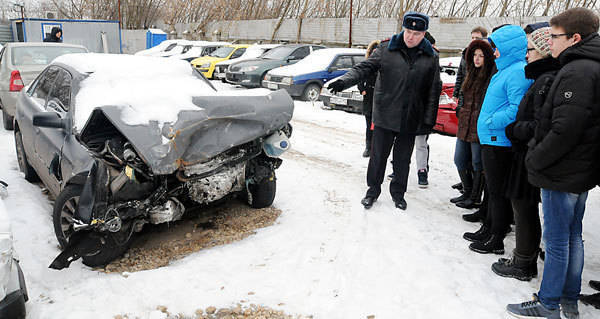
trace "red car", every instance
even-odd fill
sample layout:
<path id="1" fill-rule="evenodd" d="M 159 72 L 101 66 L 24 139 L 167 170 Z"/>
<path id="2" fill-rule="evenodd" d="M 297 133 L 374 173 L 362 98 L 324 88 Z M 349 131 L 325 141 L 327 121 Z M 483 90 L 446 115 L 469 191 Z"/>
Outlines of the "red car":
<path id="1" fill-rule="evenodd" d="M 437 117 L 436 124 L 433 129 L 437 133 L 444 135 L 452 136 L 456 136 L 457 131 L 458 127 L 458 119 L 456 113 L 457 102 L 452 98 L 453 93 L 454 89 L 454 83 L 444 83 L 442 87 L 442 91 L 440 95 L 438 112 Z"/>

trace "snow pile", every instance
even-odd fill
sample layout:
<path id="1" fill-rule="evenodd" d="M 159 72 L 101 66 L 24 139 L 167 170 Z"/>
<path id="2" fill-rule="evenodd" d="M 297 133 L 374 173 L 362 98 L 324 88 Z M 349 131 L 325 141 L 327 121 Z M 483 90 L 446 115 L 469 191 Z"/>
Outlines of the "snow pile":
<path id="1" fill-rule="evenodd" d="M 75 98 L 75 106 L 74 123 L 76 128 L 81 129 L 94 109 L 100 106 L 115 105 L 123 108 L 122 120 L 131 125 L 146 124 L 150 121 L 157 121 L 161 123 L 176 121 L 179 111 L 199 109 L 192 101 L 192 96 L 205 95 L 212 95 L 216 93 L 204 80 L 197 76 L 190 64 L 184 61 L 159 58 L 122 55 L 96 54 L 75 54 L 58 57 L 54 62 L 67 64 L 82 73 L 89 73 L 89 76 L 80 82 L 81 87 Z"/>
<path id="2" fill-rule="evenodd" d="M 167 34 L 162 30 L 160 29 L 150 28 L 149 27 L 148 32 L 150 32 L 154 34 Z"/>
<path id="3" fill-rule="evenodd" d="M 348 54 L 354 54 L 365 55 L 366 50 L 362 49 L 340 48 L 334 48 L 330 49 L 323 49 L 315 51 L 305 58 L 294 64 L 277 68 L 269 72 L 271 75 L 286 76 L 291 76 L 316 72 L 323 71 L 331 64 L 337 55 Z"/>

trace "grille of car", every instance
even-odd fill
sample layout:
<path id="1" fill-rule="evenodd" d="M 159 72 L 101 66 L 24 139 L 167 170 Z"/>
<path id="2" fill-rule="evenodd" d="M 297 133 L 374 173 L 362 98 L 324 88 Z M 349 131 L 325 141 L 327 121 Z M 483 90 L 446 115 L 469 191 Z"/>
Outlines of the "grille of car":
<path id="1" fill-rule="evenodd" d="M 232 81 L 236 81 L 237 79 L 237 78 L 235 74 L 227 73 L 226 75 L 226 79 Z"/>
<path id="2" fill-rule="evenodd" d="M 216 66 L 215 69 L 216 72 L 219 73 L 224 73 L 226 67 L 224 66 Z"/>
<path id="3" fill-rule="evenodd" d="M 271 81 L 274 82 L 282 82 L 282 78 L 284 77 L 280 76 L 275 76 L 271 75 Z"/>

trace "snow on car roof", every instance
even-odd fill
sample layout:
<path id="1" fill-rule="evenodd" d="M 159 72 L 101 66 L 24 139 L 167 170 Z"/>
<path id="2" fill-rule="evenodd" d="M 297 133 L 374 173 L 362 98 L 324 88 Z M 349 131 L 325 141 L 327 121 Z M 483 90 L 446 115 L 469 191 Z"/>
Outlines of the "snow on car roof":
<path id="1" fill-rule="evenodd" d="M 130 125 L 146 124 L 150 121 L 156 121 L 161 124 L 176 121 L 180 111 L 200 109 L 192 101 L 193 96 L 220 95 L 240 95 L 244 96 L 259 95 L 268 95 L 268 90 L 257 92 L 253 90 L 244 94 L 236 92 L 224 92 L 218 93 L 204 80 L 196 74 L 192 66 L 187 61 L 166 59 L 157 57 L 88 53 L 90 54 L 71 54 L 62 56 L 54 60 L 53 64 L 60 63 L 71 67 L 79 72 L 88 76 L 79 83 L 80 87 L 75 97 L 74 126 L 78 129 L 83 128 L 89 116 L 96 107 L 107 105 L 121 106 L 123 110 L 122 117 L 124 122 Z"/>
<path id="2" fill-rule="evenodd" d="M 461 58 L 459 55 L 458 57 L 454 57 L 440 58 L 439 60 L 440 66 L 444 66 L 459 67 L 461 59 Z"/>
<path id="3" fill-rule="evenodd" d="M 313 52 L 305 58 L 294 64 L 274 69 L 268 73 L 283 76 L 290 76 L 322 71 L 330 65 L 335 56 L 342 54 L 350 54 L 365 55 L 366 50 L 362 49 L 344 48 L 331 48 L 327 49 L 321 49 Z"/>

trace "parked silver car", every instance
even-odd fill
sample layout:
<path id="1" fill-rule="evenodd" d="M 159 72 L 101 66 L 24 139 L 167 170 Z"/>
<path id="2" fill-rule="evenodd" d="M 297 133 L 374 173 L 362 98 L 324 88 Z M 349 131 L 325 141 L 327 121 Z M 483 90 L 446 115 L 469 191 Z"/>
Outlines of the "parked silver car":
<path id="1" fill-rule="evenodd" d="M 25 319 L 25 302 L 28 301 L 28 296 L 23 273 L 16 258 L 14 251 L 12 234 L 10 228 L 10 220 L 3 201 L 2 197 L 0 197 L 0 318 Z"/>
<path id="2" fill-rule="evenodd" d="M 7 43 L 0 52 L 0 105 L 3 115 L 3 124 L 5 129 L 9 130 L 13 130 L 13 118 L 15 114 L 15 107 L 18 93 L 23 87 L 28 85 L 52 60 L 61 55 L 71 53 L 81 53 L 88 52 L 86 48 L 82 46 L 73 44 L 57 43 L 16 42 L 12 43 Z"/>
<path id="3" fill-rule="evenodd" d="M 190 207 L 210 204 L 232 196 L 240 196 L 254 208 L 269 207 L 275 198 L 276 184 L 275 171 L 283 161 L 279 157 L 288 147 L 294 103 L 285 91 L 267 92 L 263 90 L 218 91 L 195 69 L 185 61 L 140 56 L 97 54 L 72 54 L 58 58 L 47 67 L 30 86 L 19 94 L 14 133 L 19 167 L 29 182 L 39 177 L 55 198 L 53 220 L 55 233 L 63 251 L 52 264 L 50 268 L 62 269 L 81 256 L 85 265 L 94 266 L 106 264 L 126 251 L 134 235 L 147 223 L 157 224 L 179 220 Z"/>

